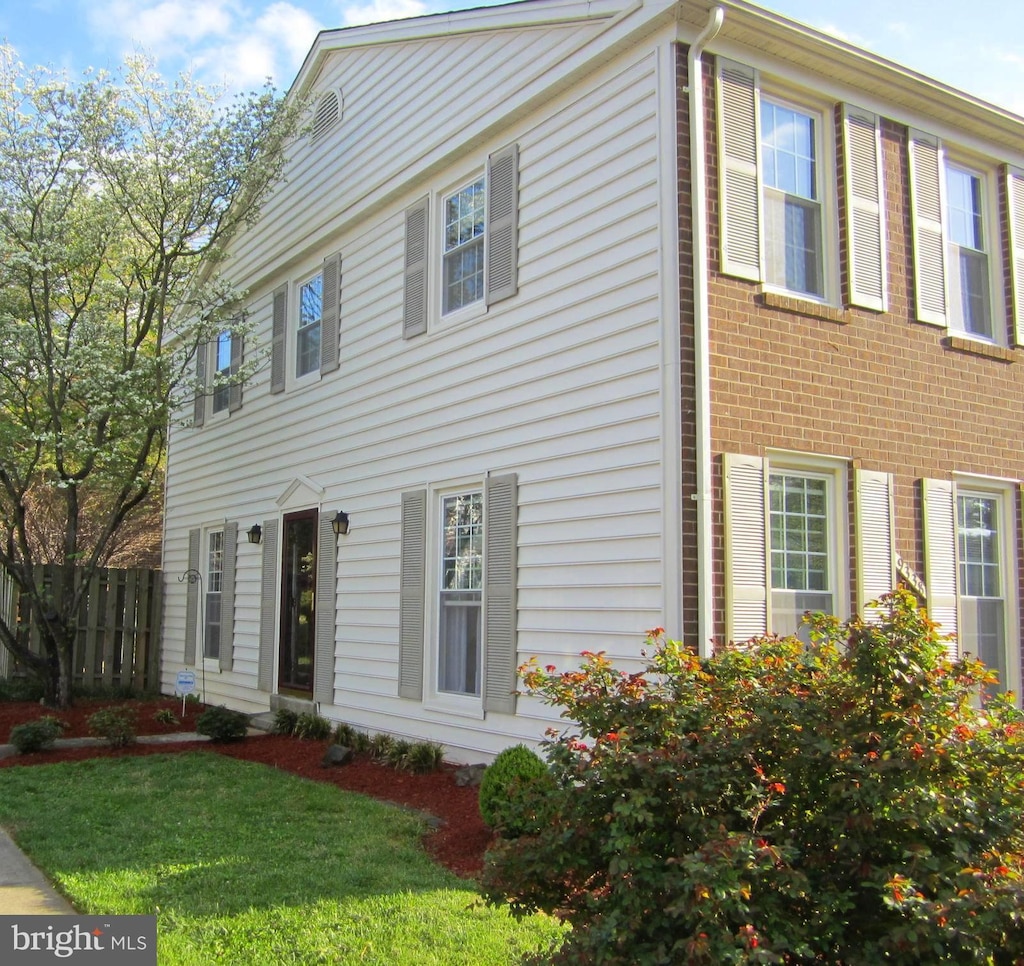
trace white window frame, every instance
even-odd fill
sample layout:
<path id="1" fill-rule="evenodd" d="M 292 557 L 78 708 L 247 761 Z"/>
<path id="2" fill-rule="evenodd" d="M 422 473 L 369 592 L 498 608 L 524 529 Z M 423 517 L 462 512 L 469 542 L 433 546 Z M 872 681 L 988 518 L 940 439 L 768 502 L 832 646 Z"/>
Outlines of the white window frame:
<path id="1" fill-rule="evenodd" d="M 222 594 L 224 567 L 224 548 L 225 532 L 222 525 L 209 527 L 204 530 L 202 545 L 203 549 L 202 564 L 203 582 L 202 586 L 203 592 L 199 618 L 202 623 L 202 659 L 207 669 L 219 670 L 221 649 L 225 643 L 220 640 Z M 209 633 L 211 625 L 209 619 L 209 607 L 213 594 L 218 597 L 218 615 L 216 623 L 218 638 L 217 654 L 209 654 Z M 219 569 L 214 570 L 214 553 L 219 554 Z M 219 550 L 215 550 L 214 542 L 218 538 L 220 542 Z"/>
<path id="2" fill-rule="evenodd" d="M 226 329 L 218 333 L 209 345 L 210 355 L 208 370 L 211 374 L 210 383 L 210 402 L 211 418 L 218 418 L 229 415 L 230 410 L 230 385 L 226 384 L 216 386 L 217 375 L 231 376 L 232 334 L 230 330 Z M 227 365 L 222 368 L 218 365 L 222 347 L 226 347 L 227 359 Z"/>
<path id="3" fill-rule="evenodd" d="M 287 371 L 287 377 L 295 386 L 320 379 L 322 355 L 323 325 L 323 271 L 321 267 L 300 279 L 295 285 L 295 306 L 293 311 L 289 336 L 287 343 L 288 352 L 286 359 L 292 359 Z M 303 330 L 302 321 L 302 290 L 319 278 L 321 287 L 321 307 L 320 316 L 316 324 L 318 333 L 318 347 L 316 363 L 307 372 L 299 373 L 300 352 L 299 347 L 299 338 Z M 313 328 L 311 324 L 305 328 Z"/>
<path id="4" fill-rule="evenodd" d="M 438 327 L 448 328 L 477 319 L 488 311 L 485 289 L 487 262 L 489 255 L 487 236 L 487 164 L 473 166 L 467 174 L 433 194 L 431 208 L 433 226 L 431 230 L 432 243 L 428 248 L 430 264 L 430 291 L 436 293 L 431 300 L 430 314 Z M 480 244 L 483 250 L 483 260 L 481 268 L 480 297 L 457 308 L 446 311 L 445 303 L 446 299 L 445 286 L 447 253 L 445 243 L 447 201 L 482 180 L 483 187 L 484 221 Z"/>
<path id="5" fill-rule="evenodd" d="M 456 482 L 447 482 L 428 489 L 426 560 L 426 615 L 427 645 L 424 657 L 424 676 L 423 705 L 426 709 L 483 720 L 483 678 L 485 671 L 485 653 L 483 635 L 484 589 L 486 578 L 483 568 L 483 552 L 487 513 L 484 481 L 480 479 L 467 479 Z M 444 691 L 439 688 L 441 649 L 440 634 L 441 616 L 443 532 L 444 523 L 443 508 L 446 499 L 469 494 L 479 494 L 483 508 L 483 525 L 480 536 L 481 558 L 481 572 L 479 604 L 479 656 L 480 693 L 472 694 Z"/>
<path id="6" fill-rule="evenodd" d="M 999 230 L 1000 218 L 998 204 L 997 171 L 944 147 L 942 158 L 942 225 L 945 265 L 946 308 L 948 328 L 967 338 L 991 344 L 1005 345 L 1007 340 L 1005 302 L 1002 284 L 1002 250 Z M 968 330 L 962 309 L 960 269 L 951 257 L 954 246 L 959 247 L 951 238 L 950 200 L 948 190 L 948 173 L 951 169 L 977 178 L 980 184 L 983 252 L 987 259 L 988 307 L 992 335 L 988 336 Z"/>
<path id="7" fill-rule="evenodd" d="M 765 467 L 765 516 L 767 569 L 766 582 L 768 598 L 769 631 L 773 633 L 786 633 L 776 619 L 775 595 L 786 593 L 795 595 L 801 591 L 788 591 L 784 588 L 776 589 L 773 584 L 770 482 L 773 474 L 783 474 L 824 481 L 829 529 L 827 535 L 827 568 L 829 591 L 805 591 L 809 593 L 830 593 L 833 602 L 830 614 L 844 620 L 849 616 L 850 587 L 849 564 L 849 492 L 847 474 L 847 461 L 825 457 L 786 453 L 768 453 Z M 798 617 L 796 628 L 788 633 L 800 632 L 801 626 Z"/>
<path id="8" fill-rule="evenodd" d="M 838 304 L 837 248 L 833 239 L 837 229 L 835 213 L 837 201 L 836 163 L 834 153 L 834 127 L 832 113 L 826 106 L 793 98 L 785 93 L 779 93 L 769 85 L 759 90 L 757 100 L 757 156 L 760 203 L 759 231 L 763 265 L 762 272 L 764 289 L 823 304 Z M 780 190 L 767 185 L 765 181 L 763 106 L 767 103 L 811 118 L 814 123 L 815 178 L 814 185 L 820 210 L 820 265 L 822 293 L 818 295 L 769 281 L 767 231 L 769 192 L 776 193 Z"/>
<path id="9" fill-rule="evenodd" d="M 999 531 L 998 548 L 1000 556 L 1001 599 L 1004 606 L 1004 657 L 1006 664 L 1006 674 L 1001 683 L 1003 690 L 1012 691 L 1018 696 L 1017 703 L 1020 704 L 1021 673 L 1020 658 L 1020 603 L 1017 591 L 1019 580 L 1017 567 L 1016 526 L 1016 488 L 1014 483 L 989 478 L 957 475 L 955 480 L 954 501 L 954 516 L 956 535 L 956 571 L 958 607 L 962 608 L 965 589 L 962 584 L 959 548 L 960 528 L 959 498 L 974 496 L 995 499 L 997 504 Z M 967 651 L 977 657 L 977 650 L 972 646 L 965 646 L 961 643 L 960 653 Z M 965 629 L 961 624 L 960 633 Z"/>

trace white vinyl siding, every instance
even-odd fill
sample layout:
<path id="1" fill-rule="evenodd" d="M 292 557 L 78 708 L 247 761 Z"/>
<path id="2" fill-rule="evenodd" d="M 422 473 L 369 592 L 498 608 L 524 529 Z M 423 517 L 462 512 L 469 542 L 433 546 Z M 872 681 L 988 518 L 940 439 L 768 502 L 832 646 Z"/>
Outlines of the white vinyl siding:
<path id="1" fill-rule="evenodd" d="M 265 525 L 287 510 L 317 505 L 351 513 L 353 532 L 338 540 L 334 697 L 320 712 L 363 728 L 443 741 L 455 756 L 491 753 L 542 732 L 553 712 L 513 696 L 514 663 L 532 654 L 561 667 L 571 666 L 582 649 L 604 650 L 618 660 L 635 662 L 644 629 L 664 623 L 662 458 L 663 286 L 658 273 L 667 214 L 659 208 L 662 129 L 675 120 L 658 117 L 658 58 L 633 48 L 580 83 L 475 144 L 453 147 L 450 165 L 396 179 L 393 197 L 364 214 L 349 187 L 367 183 L 362 167 L 338 180 L 335 156 L 330 189 L 303 195 L 305 168 L 283 186 L 271 206 L 289 198 L 289 220 L 261 220 L 256 232 L 270 257 L 284 231 L 288 262 L 253 288 L 246 301 L 257 345 L 268 346 L 274 317 L 294 318 L 295 284 L 334 251 L 344 254 L 338 375 L 271 396 L 271 366 L 256 372 L 240 419 L 228 421 L 216 440 L 173 429 L 167 516 L 167 573 L 185 570 L 189 521 L 231 517 L 245 530 L 261 521 L 265 542 L 239 546 L 234 669 L 210 682 L 212 699 L 250 710 L 265 708 L 273 691 L 280 542 Z M 409 689 L 407 641 L 417 636 L 403 545 L 403 497 L 438 481 L 495 481 L 518 469 L 514 580 L 502 604 L 516 615 L 502 670 L 484 676 L 476 716 L 436 711 Z M 424 199 L 436 200 L 512 145 L 517 145 L 516 296 L 493 302 L 465 325 L 441 325 L 426 338 L 401 339 L 406 298 L 406 212 Z M 384 115 L 396 105 L 383 94 L 393 80 L 378 63 L 359 85 L 336 81 L 366 50 L 330 63 L 323 84 L 346 89 L 345 122 L 324 136 L 323 146 L 344 143 L 366 117 L 363 99 L 372 94 Z M 423 103 L 450 98 L 433 50 L 414 46 L 379 53 L 400 74 L 428 59 Z M 308 255 L 299 251 L 311 219 L 334 219 L 336 230 Z M 168 593 L 166 641 L 184 625 L 184 584 Z M 170 686 L 182 653 L 181 630 L 166 652 L 164 676 Z M 440 273 L 439 227 L 429 225 L 433 268 Z M 514 39 L 489 51 L 533 50 Z M 371 154 L 370 162 L 391 170 L 392 156 Z M 403 145 L 425 132 L 426 125 L 402 132 Z M 499 639 L 485 611 L 485 640 Z M 476 60 L 476 37 L 459 41 Z M 497 603 L 498 587 L 485 583 L 484 596 Z M 289 283 L 275 310 L 274 291 Z M 439 311 L 439 290 L 427 300 Z M 356 160 L 367 147 L 352 143 Z"/>

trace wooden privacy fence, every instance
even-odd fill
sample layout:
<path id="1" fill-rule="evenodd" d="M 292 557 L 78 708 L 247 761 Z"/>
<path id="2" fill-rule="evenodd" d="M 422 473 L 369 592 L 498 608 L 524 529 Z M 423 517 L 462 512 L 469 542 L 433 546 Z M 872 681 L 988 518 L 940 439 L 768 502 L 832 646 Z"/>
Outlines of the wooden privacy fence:
<path id="1" fill-rule="evenodd" d="M 116 688 L 135 692 L 159 689 L 160 624 L 163 589 L 161 571 L 142 569 L 100 569 L 93 575 L 79 611 L 74 656 L 75 686 L 86 690 Z M 20 641 L 27 641 L 32 652 L 43 653 L 39 633 L 26 596 L 18 594 L 8 574 L 4 574 L 0 584 L 0 611 L 6 620 L 16 623 Z M 60 590 L 61 570 L 56 565 L 41 565 L 36 567 L 35 578 L 56 595 Z M 27 671 L 1 646 L 6 660 L 6 677 L 25 677 Z M 5 671 L 4 658 L 0 658 L 0 674 Z"/>

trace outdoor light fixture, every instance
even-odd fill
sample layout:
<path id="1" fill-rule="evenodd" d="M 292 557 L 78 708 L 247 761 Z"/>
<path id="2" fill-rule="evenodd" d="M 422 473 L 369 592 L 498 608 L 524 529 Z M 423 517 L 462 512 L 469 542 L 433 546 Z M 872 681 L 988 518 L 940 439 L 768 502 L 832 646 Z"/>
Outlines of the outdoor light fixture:
<path id="1" fill-rule="evenodd" d="M 257 545 L 261 543 L 262 535 L 262 529 L 259 524 L 255 524 L 247 531 L 248 543 Z"/>
<path id="2" fill-rule="evenodd" d="M 332 528 L 335 535 L 347 535 L 349 531 L 349 515 L 343 511 L 339 510 L 331 522 Z"/>

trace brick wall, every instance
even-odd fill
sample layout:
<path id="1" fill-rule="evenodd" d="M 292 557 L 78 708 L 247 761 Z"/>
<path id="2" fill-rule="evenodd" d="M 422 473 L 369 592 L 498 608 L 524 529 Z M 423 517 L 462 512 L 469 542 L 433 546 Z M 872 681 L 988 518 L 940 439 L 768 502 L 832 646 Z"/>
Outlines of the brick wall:
<path id="1" fill-rule="evenodd" d="M 705 91 L 709 208 L 712 430 L 715 478 L 715 560 L 716 638 L 724 634 L 721 453 L 760 455 L 775 447 L 848 459 L 851 465 L 895 474 L 896 549 L 920 574 L 924 572 L 918 480 L 923 477 L 949 478 L 953 471 L 1024 480 L 1024 351 L 995 348 L 984 354 L 940 328 L 915 322 L 906 127 L 886 120 L 882 126 L 887 216 L 888 313 L 882 314 L 860 309 L 821 309 L 813 304 L 760 292 L 761 286 L 719 274 L 718 180 L 713 58 L 706 57 Z M 680 50 L 680 205 L 688 218 L 689 159 L 685 129 L 685 54 Z M 1019 487 L 1016 512 L 1018 575 L 1024 577 Z M 692 299 L 681 320 L 683 333 L 692 332 Z M 681 251 L 689 252 L 690 225 L 681 225 Z M 690 271 L 684 254 L 680 275 Z M 841 198 L 842 170 L 837 173 Z"/>

